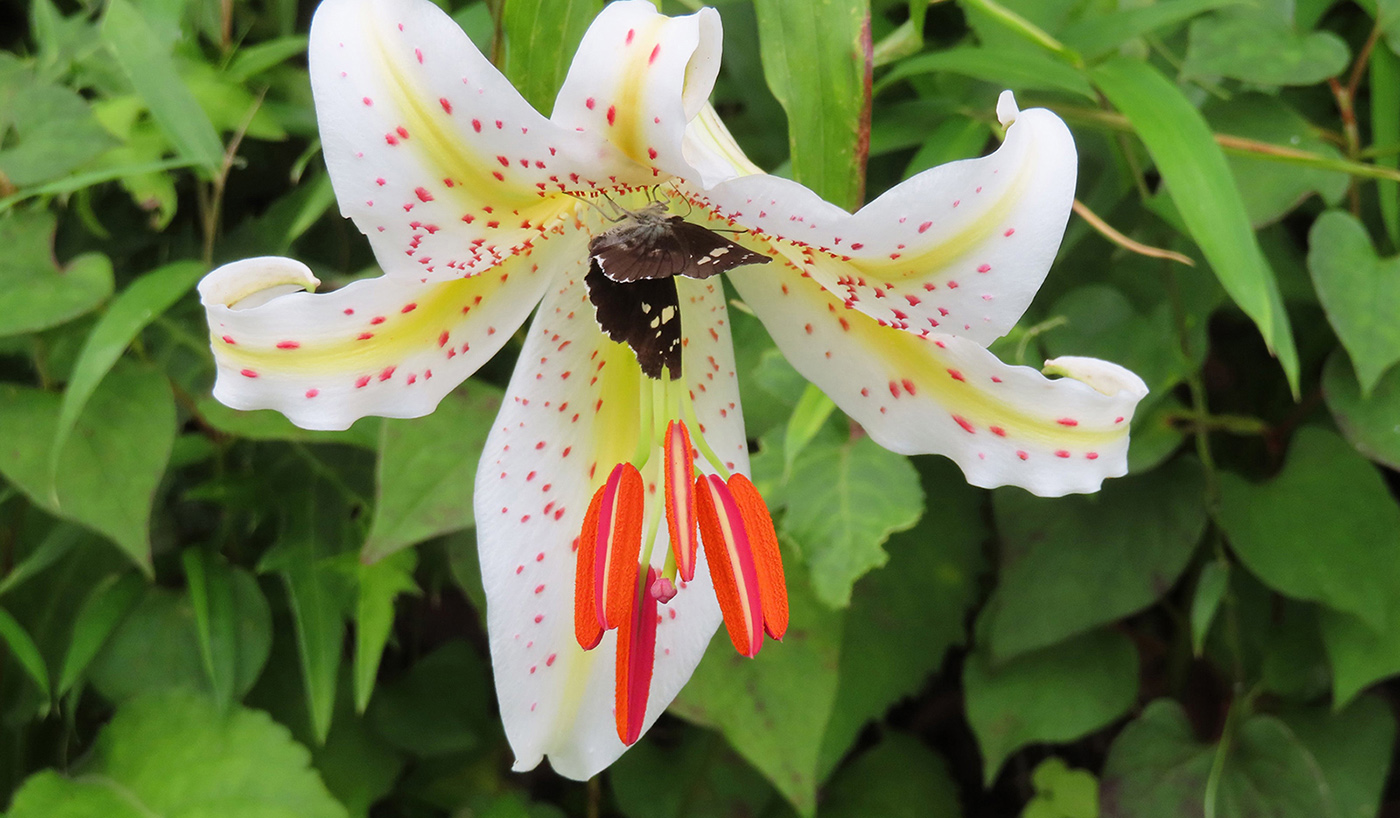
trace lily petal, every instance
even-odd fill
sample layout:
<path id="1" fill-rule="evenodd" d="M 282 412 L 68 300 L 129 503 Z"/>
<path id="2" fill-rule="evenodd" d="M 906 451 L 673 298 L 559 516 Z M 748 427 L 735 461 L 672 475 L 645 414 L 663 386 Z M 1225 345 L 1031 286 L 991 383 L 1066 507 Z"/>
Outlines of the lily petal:
<path id="1" fill-rule="evenodd" d="M 341 209 L 367 235 L 386 273 L 436 281 L 473 274 L 515 251 L 532 246 L 571 217 L 576 202 L 559 193 L 612 185 L 609 176 L 641 175 L 635 165 L 600 137 L 592 138 L 551 122 L 533 109 L 479 51 L 457 25 L 434 4 L 409 0 L 324 0 L 314 15 L 309 50 L 312 84 L 327 164 Z"/>
<path id="2" fill-rule="evenodd" d="M 562 257 L 583 257 L 586 236 L 576 230 L 571 237 L 550 243 L 541 252 L 510 257 L 486 275 L 433 283 L 388 276 L 358 281 L 325 295 L 299 291 L 319 284 L 305 264 L 286 258 L 266 257 L 241 260 L 212 271 L 198 286 L 209 324 L 217 370 L 214 397 L 235 409 L 276 409 L 297 425 L 309 429 L 344 429 L 363 416 L 417 417 L 431 413 L 443 397 L 494 355 L 528 315 L 549 282 L 549 267 Z"/>
<path id="3" fill-rule="evenodd" d="M 919 334 L 936 332 L 968 338 L 984 346 L 1007 332 L 1025 311 L 1053 261 L 1071 209 L 1075 185 L 1077 156 L 1071 134 L 1059 118 L 1044 109 L 1018 111 L 1008 91 L 997 108 L 1009 130 L 1001 148 L 986 157 L 954 162 L 925 171 L 885 193 L 852 216 L 799 184 L 769 175 L 748 175 L 722 183 L 699 195 L 704 206 L 767 240 L 774 251 L 794 264 L 850 307 L 887 325 Z M 712 146 L 707 155 L 715 162 L 718 151 Z"/>
<path id="4" fill-rule="evenodd" d="M 582 780 L 596 774 L 623 753 L 614 715 L 617 631 L 607 632 L 592 651 L 580 649 L 574 623 L 575 543 L 592 496 L 616 463 L 629 461 L 637 450 L 643 378 L 631 350 L 601 334 L 583 284 L 586 256 L 580 252 L 577 266 L 563 271 L 544 300 L 529 333 L 500 414 L 487 441 L 475 489 L 478 545 L 488 602 L 487 619 L 497 692 L 507 736 L 516 755 L 515 770 L 532 769 L 547 754 L 559 774 Z M 729 470 L 748 470 L 747 453 L 723 293 L 713 282 L 678 280 L 687 385 L 693 397 L 697 430 Z M 704 557 L 697 560 L 695 579 L 659 610 L 654 669 L 643 731 L 661 714 L 693 672 L 721 619 Z M 655 514 L 662 513 L 662 456 L 655 454 L 644 473 Z M 670 548 L 663 523 L 652 548 L 651 566 L 660 569 Z M 702 448 L 699 468 L 712 472 Z"/>
<path id="5" fill-rule="evenodd" d="M 555 104 L 552 121 L 567 129 L 603 135 L 610 143 L 648 172 L 643 176 L 617 180 L 643 185 L 653 183 L 663 174 L 687 177 L 695 175 L 682 150 L 682 139 L 688 122 L 704 107 L 719 71 L 722 31 L 718 12 L 708 8 L 684 17 L 671 18 L 660 14 L 648 0 L 631 0 L 609 4 L 592 24 L 582 41 Z"/>
<path id="6" fill-rule="evenodd" d="M 738 291 L 763 322 L 779 348 L 798 371 L 821 388 L 880 445 L 902 454 L 938 453 L 955 460 L 971 484 L 986 488 L 1015 484 L 1043 497 L 1096 491 L 1104 478 L 1125 475 L 1128 433 L 1135 406 L 1148 390 L 1139 377 L 1120 366 L 1092 359 L 1058 359 L 1053 371 L 1069 376 L 1052 381 L 1029 367 L 1005 365 L 971 339 L 935 334 L 925 338 L 882 325 L 859 311 L 844 309 L 841 301 L 792 267 L 775 265 L 731 278 Z"/>

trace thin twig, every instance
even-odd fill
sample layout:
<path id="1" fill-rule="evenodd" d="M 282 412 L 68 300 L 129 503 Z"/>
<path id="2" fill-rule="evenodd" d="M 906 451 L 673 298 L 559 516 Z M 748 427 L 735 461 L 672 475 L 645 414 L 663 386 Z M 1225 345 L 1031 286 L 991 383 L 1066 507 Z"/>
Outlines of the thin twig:
<path id="1" fill-rule="evenodd" d="M 1132 252 L 1145 256 L 1170 260 L 1194 267 L 1194 260 L 1177 252 L 1155 247 L 1138 242 L 1123 234 L 1111 226 L 1076 198 L 1073 202 L 1073 210 L 1109 241 Z"/>
<path id="2" fill-rule="evenodd" d="M 206 265 L 212 265 L 214 245 L 220 218 L 223 193 L 239 147 L 266 95 L 268 88 L 263 88 L 254 101 L 245 117 L 233 134 L 226 148 L 220 168 L 211 185 L 207 206 L 203 208 L 204 214 L 204 235 L 203 260 Z"/>

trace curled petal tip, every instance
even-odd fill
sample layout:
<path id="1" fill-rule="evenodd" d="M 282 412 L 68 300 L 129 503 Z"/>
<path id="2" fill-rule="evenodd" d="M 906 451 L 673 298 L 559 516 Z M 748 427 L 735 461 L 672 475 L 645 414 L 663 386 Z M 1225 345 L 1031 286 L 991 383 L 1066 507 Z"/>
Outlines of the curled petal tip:
<path id="1" fill-rule="evenodd" d="M 1086 384 L 1101 394 L 1111 397 L 1120 395 L 1138 400 L 1148 395 L 1149 389 L 1139 376 L 1122 366 L 1099 359 L 1076 356 L 1061 356 L 1046 361 L 1042 370 L 1044 374 L 1068 377 Z"/>
<path id="2" fill-rule="evenodd" d="M 279 296 L 301 291 L 314 291 L 320 282 L 305 264 L 289 258 L 267 256 L 240 260 L 217 268 L 204 277 L 198 285 L 201 303 L 206 306 L 220 306 L 238 310 L 260 306 Z"/>
<path id="3" fill-rule="evenodd" d="M 1013 92 L 1005 89 L 999 96 L 996 108 L 996 113 L 999 121 L 1003 127 L 1009 127 L 1016 119 L 1019 114 L 1019 110 Z"/>

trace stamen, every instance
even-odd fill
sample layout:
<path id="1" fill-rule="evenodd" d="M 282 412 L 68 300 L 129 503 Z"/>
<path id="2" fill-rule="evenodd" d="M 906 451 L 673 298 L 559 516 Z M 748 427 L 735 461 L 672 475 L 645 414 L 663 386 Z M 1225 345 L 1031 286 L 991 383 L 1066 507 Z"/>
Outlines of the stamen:
<path id="1" fill-rule="evenodd" d="M 618 635 L 615 671 L 615 719 L 618 736 L 623 743 L 629 746 L 637 741 L 644 725 L 654 664 L 657 620 L 657 599 L 650 593 L 637 594 L 634 586 L 628 597 L 628 616 L 622 620 Z M 648 567 L 645 587 L 650 588 L 658 581 L 656 569 Z"/>
<path id="2" fill-rule="evenodd" d="M 649 592 L 660 604 L 666 604 L 677 595 L 677 589 L 670 579 L 662 576 L 650 585 Z"/>
<path id="3" fill-rule="evenodd" d="M 742 513 L 727 485 L 716 475 L 702 475 L 696 479 L 695 487 L 699 522 L 705 552 L 716 594 L 728 633 L 735 648 L 743 656 L 754 657 L 763 645 L 762 610 L 757 573 Z"/>
<path id="4" fill-rule="evenodd" d="M 576 639 L 583 650 L 591 650 L 600 642 L 606 627 L 598 614 L 595 559 L 598 537 L 598 521 L 604 493 L 606 489 L 606 484 L 596 492 L 586 513 L 579 538 L 576 556 L 576 573 L 574 614 Z"/>
<path id="5" fill-rule="evenodd" d="M 735 474 L 729 479 L 728 486 L 742 515 L 752 551 L 756 570 L 764 627 L 770 637 L 781 641 L 788 625 L 789 613 L 782 560 L 771 515 L 757 489 L 745 475 Z"/>
<path id="6" fill-rule="evenodd" d="M 694 459 L 690 436 L 684 422 L 672 420 L 668 425 L 665 437 L 665 510 L 670 540 L 681 579 L 688 582 L 693 580 L 698 546 L 694 485 L 692 479 L 694 472 Z"/>
<path id="7" fill-rule="evenodd" d="M 598 618 L 605 629 L 615 628 L 629 616 L 637 587 L 638 561 L 644 514 L 644 489 L 642 479 L 636 468 L 629 463 L 620 463 L 614 468 L 601 492 L 602 500 L 598 517 L 595 558 L 595 601 Z"/>

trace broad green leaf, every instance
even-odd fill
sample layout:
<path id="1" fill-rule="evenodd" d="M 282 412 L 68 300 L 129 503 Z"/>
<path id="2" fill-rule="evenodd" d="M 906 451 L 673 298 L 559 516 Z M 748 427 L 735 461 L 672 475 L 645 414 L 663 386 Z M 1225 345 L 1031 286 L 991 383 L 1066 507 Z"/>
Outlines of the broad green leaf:
<path id="1" fill-rule="evenodd" d="M 1181 353 L 1179 344 L 1164 345 L 1163 340 L 1178 335 L 1170 303 L 1159 303 L 1149 315 L 1142 315 L 1122 292 L 1108 285 L 1090 284 L 1074 288 L 1054 303 L 1048 314 L 1065 319 L 1066 324 L 1044 334 L 1044 348 L 1047 356 L 1078 355 L 1103 358 L 1128 368 L 1140 376 L 1154 395 L 1165 394 L 1198 368 L 1208 347 L 1204 326 L 1197 327 L 1188 336 L 1190 348 L 1199 351 L 1199 360 L 1189 360 Z"/>
<path id="2" fill-rule="evenodd" d="M 146 590 L 145 579 L 133 574 L 110 576 L 96 585 L 78 610 L 59 675 L 57 694 L 64 697 L 80 679 L 111 636 L 144 597 Z"/>
<path id="3" fill-rule="evenodd" d="M 925 170 L 953 161 L 980 156 L 992 133 L 990 124 L 968 117 L 953 117 L 942 122 L 924 139 L 904 170 L 904 178 L 909 178 Z"/>
<path id="4" fill-rule="evenodd" d="M 548 115 L 552 110 L 556 96 L 569 70 L 573 56 L 589 25 L 602 9 L 604 0 L 504 0 L 500 14 L 504 56 L 503 71 L 525 98 L 536 110 Z"/>
<path id="5" fill-rule="evenodd" d="M 1308 267 L 1327 317 L 1350 356 L 1360 383 L 1363 398 L 1369 395 L 1385 372 L 1400 361 L 1400 323 L 1394 319 L 1400 312 L 1400 256 L 1384 259 L 1378 256 L 1365 226 L 1344 211 L 1330 211 L 1317 218 L 1309 233 Z"/>
<path id="6" fill-rule="evenodd" d="M 890 732 L 879 745 L 865 752 L 836 774 L 824 790 L 820 815 L 824 818 L 958 818 L 962 815 L 958 787 L 944 760 L 915 738 L 906 734 Z"/>
<path id="7" fill-rule="evenodd" d="M 239 708 L 224 714 L 209 700 L 186 692 L 144 696 L 125 705 L 102 731 L 78 778 L 69 779 L 49 770 L 29 778 L 14 796 L 8 818 L 186 818 L 221 816 L 247 818 L 346 818 L 346 810 L 335 801 L 312 769 L 308 751 L 293 741 L 286 728 L 272 721 L 265 713 Z"/>
<path id="8" fill-rule="evenodd" d="M 855 210 L 864 200 L 865 166 L 868 150 L 872 63 L 869 0 L 757 0 L 756 7 L 764 73 L 769 87 L 787 113 L 793 177 L 825 199 L 849 210 Z"/>
<path id="9" fill-rule="evenodd" d="M 1346 43 L 1338 35 L 1327 31 L 1304 33 L 1295 29 L 1290 22 L 1267 10 L 1251 9 L 1225 11 L 1193 22 L 1190 28 L 1189 42 L 1182 71 L 1188 77 L 1227 77 L 1258 85 L 1310 85 L 1340 74 L 1347 66 L 1351 55 Z"/>
<path id="10" fill-rule="evenodd" d="M 1191 636 L 1194 656 L 1200 657 L 1204 650 L 1206 640 L 1229 585 L 1229 561 L 1217 560 L 1205 564 L 1199 574 L 1193 594 L 1190 609 Z"/>
<path id="11" fill-rule="evenodd" d="M 377 480 L 377 499 L 373 522 L 362 552 L 362 559 L 372 562 L 425 539 L 474 525 L 472 487 L 484 442 L 501 403 L 501 392 L 495 387 L 480 382 L 450 393 L 430 416 L 406 421 L 385 421 L 380 435 Z"/>
<path id="12" fill-rule="evenodd" d="M 1377 48 L 1372 51 L 1370 66 L 1370 83 L 1371 137 L 1374 145 L 1400 146 L 1400 56 L 1388 49 Z M 1393 249 L 1400 250 L 1400 181 L 1377 181 L 1377 196 L 1383 224 Z M 1377 156 L 1374 161 L 1378 165 L 1400 170 L 1400 153 L 1392 152 L 1387 155 Z M 1395 43 L 1400 45 L 1400 9 L 1396 10 Z"/>
<path id="13" fill-rule="evenodd" d="M 1140 409 L 1133 419 L 1129 444 L 1128 463 L 1129 473 L 1135 475 L 1147 472 L 1160 466 L 1176 452 L 1188 435 L 1189 430 L 1182 427 L 1176 420 L 1188 408 L 1174 395 L 1169 394 L 1151 405 L 1144 414 Z"/>
<path id="14" fill-rule="evenodd" d="M 331 729 L 323 746 L 313 749 L 313 764 L 333 796 L 345 806 L 350 818 L 370 818 L 371 808 L 394 790 L 406 762 L 405 756 L 387 743 L 373 731 L 367 720 L 354 711 L 349 685 L 341 685 Z"/>
<path id="15" fill-rule="evenodd" d="M 145 102 L 152 116 L 183 158 L 196 162 L 205 173 L 212 176 L 223 162 L 224 148 L 214 127 L 188 87 L 179 76 L 167 45 L 162 44 L 140 13 L 128 0 L 108 0 L 102 26 L 103 41 L 111 49 L 136 91 Z"/>
<path id="16" fill-rule="evenodd" d="M 271 629 L 270 610 L 254 578 L 242 569 L 230 566 L 221 558 L 198 548 L 190 548 L 182 555 L 188 584 L 188 596 L 192 608 L 201 655 L 209 687 L 216 702 L 226 704 L 245 693 L 257 676 L 250 668 L 260 670 L 268 655 L 268 639 Z"/>
<path id="17" fill-rule="evenodd" d="M 0 641 L 4 642 L 10 653 L 37 687 L 42 698 L 50 699 L 51 691 L 48 669 L 33 639 L 20 623 L 7 611 L 0 609 Z"/>
<path id="18" fill-rule="evenodd" d="M 642 740 L 609 767 L 608 778 L 619 811 L 627 818 L 729 818 L 740 815 L 766 815 L 768 807 L 779 800 L 777 794 L 764 778 L 726 745 L 724 738 L 712 731 L 681 723 L 673 730 L 659 725 L 648 735 L 657 736 L 666 731 L 662 740 Z"/>
<path id="19" fill-rule="evenodd" d="M 1386 701 L 1369 696 L 1357 700 L 1341 711 L 1333 712 L 1320 708 L 1284 712 L 1280 717 L 1312 755 L 1328 785 L 1339 818 L 1372 818 L 1379 813 L 1397 731 L 1395 717 Z"/>
<path id="20" fill-rule="evenodd" d="M 1125 7 L 1111 13 L 1086 15 L 1084 19 L 1066 28 L 1061 34 L 1063 41 L 1080 52 L 1087 59 L 1093 59 L 1107 55 L 1130 40 L 1152 33 L 1162 33 L 1204 12 L 1228 6 L 1244 4 L 1249 0 L 1161 0 L 1150 5 Z"/>
<path id="21" fill-rule="evenodd" d="M 244 570 L 229 570 L 227 596 L 230 622 L 221 621 L 211 632 L 213 664 L 224 680 L 217 689 L 211 684 L 201 640 L 197 614 L 191 595 L 150 585 L 128 615 L 120 616 L 123 605 L 128 604 L 121 582 L 112 589 L 112 598 L 89 603 L 94 617 L 108 615 L 120 622 L 86 672 L 95 689 L 112 702 L 125 702 L 155 690 L 182 689 L 209 695 L 209 701 L 221 704 L 241 698 L 254 684 L 268 659 L 272 636 L 271 612 L 255 579 Z M 106 621 L 94 621 L 94 631 L 104 628 Z M 209 694 L 227 696 L 222 701 Z"/>
<path id="22" fill-rule="evenodd" d="M 149 527 L 152 503 L 172 447 L 175 434 L 175 412 L 169 383 L 161 372 L 134 367 L 119 367 L 97 387 L 78 421 L 72 439 L 59 458 L 55 484 L 50 484 L 49 453 L 61 402 L 58 395 L 8 384 L 0 384 L 0 472 L 39 506 L 109 537 L 145 572 L 151 573 Z"/>
<path id="23" fill-rule="evenodd" d="M 254 441 L 286 441 L 306 443 L 339 443 L 377 451 L 380 441 L 382 420 L 375 418 L 366 418 L 355 422 L 350 429 L 342 431 L 320 431 L 300 429 L 275 410 L 240 411 L 227 407 L 211 397 L 202 397 L 195 404 L 199 415 L 209 426 L 223 433 Z"/>
<path id="24" fill-rule="evenodd" d="M 1339 350 L 1329 357 L 1323 373 L 1322 387 L 1326 403 L 1344 436 L 1363 455 L 1392 469 L 1400 470 L 1400 425 L 1394 421 L 1400 414 L 1400 368 L 1393 368 L 1378 381 L 1369 397 L 1362 397 L 1358 382 L 1344 353 Z"/>
<path id="25" fill-rule="evenodd" d="M 1345 173 L 1317 168 L 1288 165 L 1262 158 L 1233 154 L 1227 157 L 1252 224 L 1258 227 L 1274 222 L 1286 215 L 1315 191 L 1328 204 L 1334 205 L 1345 195 L 1350 179 Z M 1318 136 L 1315 127 L 1278 98 L 1256 93 L 1236 95 L 1228 101 L 1211 100 L 1202 110 L 1214 131 L 1337 159 L 1343 156 L 1335 146 Z"/>
<path id="26" fill-rule="evenodd" d="M 915 56 L 901 62 L 882 77 L 876 87 L 877 94 L 903 79 L 929 73 L 952 73 L 987 82 L 1000 88 L 1009 88 L 1016 91 L 1047 91 L 1068 93 L 1088 99 L 1094 99 L 1093 88 L 1080 72 L 1068 65 L 1040 51 L 1018 49 L 1012 50 L 966 46 L 958 46 L 947 50 Z"/>
<path id="27" fill-rule="evenodd" d="M 842 616 L 819 602 L 804 582 L 788 582 L 791 624 L 782 644 L 771 643 L 752 660 L 738 655 L 724 637 L 712 640 L 704 658 L 670 710 L 690 721 L 719 729 L 735 750 L 758 769 L 802 816 L 812 816 L 816 807 L 816 789 L 820 783 L 819 748 L 837 695 L 839 654 L 842 637 Z"/>
<path id="28" fill-rule="evenodd" d="M 1005 760 L 1020 748 L 1032 743 L 1072 741 L 1107 725 L 1129 710 L 1136 698 L 1138 685 L 1138 656 L 1132 642 L 1121 634 L 1103 629 L 994 665 L 986 650 L 975 650 L 968 658 L 962 671 L 967 717 L 983 755 L 983 782 L 990 787 Z"/>
<path id="29" fill-rule="evenodd" d="M 1187 227 L 1227 292 L 1256 324 L 1279 361 L 1295 393 L 1298 389 L 1299 361 L 1278 286 L 1255 237 L 1241 196 L 1235 185 L 1228 166 L 1205 121 L 1178 88 L 1145 62 L 1116 58 L 1092 70 L 1092 78 L 1101 91 L 1126 116 L 1148 149 Z"/>
<path id="30" fill-rule="evenodd" d="M 924 505 L 917 473 L 906 458 L 887 451 L 866 437 L 837 443 L 811 443 L 796 460 L 781 495 L 788 509 L 781 523 L 781 533 L 799 545 L 817 597 L 829 607 L 842 607 L 849 604 L 852 584 L 870 569 L 883 565 L 889 558 L 881 546 L 892 533 L 912 527 L 919 519 Z"/>
<path id="31" fill-rule="evenodd" d="M 487 667 L 475 651 L 463 641 L 450 641 L 416 662 L 405 675 L 382 687 L 370 706 L 367 718 L 378 734 L 392 746 L 423 758 L 473 750 L 495 738 L 497 728 L 490 710 L 492 699 Z"/>
<path id="32" fill-rule="evenodd" d="M 1037 794 L 1025 806 L 1020 818 L 1097 818 L 1100 814 L 1098 781 L 1090 772 L 1080 769 L 1071 769 L 1061 758 L 1051 756 L 1036 766 L 1031 776 Z"/>
<path id="33" fill-rule="evenodd" d="M 1316 601 L 1359 617 L 1378 630 L 1385 626 L 1390 599 L 1395 596 L 1396 577 L 1400 577 L 1400 509 L 1377 470 L 1334 433 L 1306 426 L 1295 435 L 1282 471 L 1266 483 L 1252 483 L 1232 473 L 1221 473 L 1219 521 L 1241 561 L 1270 587 L 1292 597 Z"/>
<path id="34" fill-rule="evenodd" d="M 76 169 L 116 143 L 93 116 L 87 102 L 77 92 L 36 77 L 29 68 L 8 53 L 0 52 L 0 134 L 5 134 L 4 147 L 0 148 L 0 176 L 14 186 L 27 187 L 60 177 Z"/>
<path id="35" fill-rule="evenodd" d="M 53 242 L 56 218 L 46 211 L 18 211 L 0 216 L 0 247 L 5 247 L 5 263 L 0 266 L 0 337 L 40 331 L 64 323 L 95 308 L 112 293 L 114 286 L 112 267 L 106 257 L 98 253 L 90 253 L 75 257 L 64 269 L 56 265 L 53 253 Z"/>
<path id="36" fill-rule="evenodd" d="M 414 551 L 403 551 L 372 564 L 356 563 L 358 584 L 356 621 L 356 646 L 354 664 L 354 697 L 355 711 L 364 713 L 373 690 L 383 652 L 389 638 L 394 619 L 394 602 L 400 594 L 417 592 L 418 587 L 412 576 L 418 559 Z"/>
<path id="37" fill-rule="evenodd" d="M 982 547 L 988 535 L 985 517 L 985 493 L 968 486 L 957 468 L 943 458 L 919 458 L 927 494 L 938 497 L 938 513 L 926 515 L 915 528 L 893 535 L 886 546 L 891 558 L 885 566 L 864 576 L 855 586 L 846 616 L 841 648 L 838 688 L 819 756 L 818 777 L 823 778 L 840 762 L 870 720 L 879 718 L 903 698 L 916 695 L 943 663 L 948 648 L 965 643 L 967 612 L 980 596 L 980 576 L 986 568 Z"/>
<path id="38" fill-rule="evenodd" d="M 1188 563 L 1205 527 L 1204 478 L 1196 460 L 1182 457 L 1148 473 L 1107 482 L 1100 493 L 1045 500 L 1011 487 L 993 493 L 995 518 L 1001 542 L 1001 567 L 998 585 L 983 612 L 991 656 L 1000 661 L 1106 624 L 1151 605 L 1171 588 Z"/>
<path id="39" fill-rule="evenodd" d="M 1220 747 L 1199 742 L 1182 707 L 1172 700 L 1158 698 L 1121 732 L 1110 749 L 1101 778 L 1102 815 L 1124 818 L 1166 818 L 1170 816 L 1212 814 L 1221 818 L 1332 818 L 1337 815 L 1328 784 L 1313 757 L 1284 722 L 1273 716 L 1259 715 L 1243 719 L 1224 755 L 1217 777 L 1214 808 L 1207 812 L 1206 794 Z"/>
<path id="40" fill-rule="evenodd" d="M 205 266 L 195 262 L 177 262 L 157 269 L 140 277 L 115 298 L 89 334 L 70 375 L 61 406 L 51 453 L 51 463 L 56 465 L 72 431 L 87 402 L 102 380 L 131 343 L 148 324 L 167 310 L 188 291 L 205 271 Z"/>

